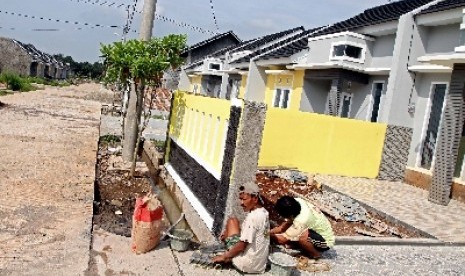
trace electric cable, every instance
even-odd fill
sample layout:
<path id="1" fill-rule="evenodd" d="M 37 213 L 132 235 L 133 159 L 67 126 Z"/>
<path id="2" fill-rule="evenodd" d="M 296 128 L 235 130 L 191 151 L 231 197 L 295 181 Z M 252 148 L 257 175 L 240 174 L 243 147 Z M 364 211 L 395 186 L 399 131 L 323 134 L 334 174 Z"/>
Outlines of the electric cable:
<path id="1" fill-rule="evenodd" d="M 216 17 L 213 3 L 213 0 L 210 0 L 210 5 L 214 21 L 215 26 L 217 30 L 217 33 L 219 33 L 219 28 Z"/>
<path id="2" fill-rule="evenodd" d="M 3 13 L 9 15 L 27 18 L 41 20 L 52 22 L 63 23 L 76 25 L 80 25 L 91 28 L 120 28 L 123 26 L 113 25 L 107 25 L 99 24 L 84 22 L 66 20 L 58 19 L 54 19 L 40 16 L 24 14 L 22 13 L 18 13 L 5 11 L 0 10 L 0 13 Z M 138 32 L 134 30 L 133 32 Z"/>
<path id="3" fill-rule="evenodd" d="M 216 25 L 218 31 L 217 32 L 206 29 L 196 26 L 183 22 L 177 21 L 171 18 L 157 14 L 155 16 L 156 19 L 161 21 L 170 23 L 175 25 L 179 27 L 187 28 L 204 34 L 210 34 L 215 35 L 219 33 L 219 29 Z M 68 0 L 70 1 L 80 3 L 104 6 L 97 0 Z M 106 7 L 117 8 L 121 8 L 128 4 L 122 4 L 114 2 L 110 2 L 104 1 Z M 136 11 L 138 14 L 142 13 L 142 11 Z M 216 23 L 216 18 L 214 15 L 215 21 Z"/>

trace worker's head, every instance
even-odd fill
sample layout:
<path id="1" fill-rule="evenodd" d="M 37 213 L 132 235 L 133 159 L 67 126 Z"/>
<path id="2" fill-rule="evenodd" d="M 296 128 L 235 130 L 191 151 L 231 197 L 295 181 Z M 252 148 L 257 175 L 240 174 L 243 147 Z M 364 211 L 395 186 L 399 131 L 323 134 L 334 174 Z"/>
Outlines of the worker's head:
<path id="1" fill-rule="evenodd" d="M 259 192 L 259 188 L 257 184 L 253 182 L 248 182 L 243 185 L 239 187 L 239 198 L 241 203 L 241 207 L 243 208 L 245 212 L 249 212 L 257 208 L 262 206 L 262 201 Z"/>
<path id="2" fill-rule="evenodd" d="M 300 205 L 295 198 L 294 198 L 290 196 L 284 196 L 280 198 L 279 198 L 276 203 L 275 205 L 275 209 L 279 215 L 285 218 L 294 218 L 298 215 L 300 214 L 301 209 Z"/>

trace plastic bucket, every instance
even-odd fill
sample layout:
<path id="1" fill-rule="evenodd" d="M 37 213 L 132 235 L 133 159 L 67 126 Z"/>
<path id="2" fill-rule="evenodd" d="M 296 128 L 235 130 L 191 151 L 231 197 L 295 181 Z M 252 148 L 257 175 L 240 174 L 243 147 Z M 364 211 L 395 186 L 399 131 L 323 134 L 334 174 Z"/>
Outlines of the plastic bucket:
<path id="1" fill-rule="evenodd" d="M 272 275 L 287 276 L 291 275 L 291 274 L 293 270 L 296 266 L 296 260 L 291 256 L 287 254 L 279 252 L 275 252 L 275 253 L 270 254 L 268 258 L 271 263 L 271 268 L 270 272 Z"/>
<path id="2" fill-rule="evenodd" d="M 180 251 L 186 251 L 188 248 L 193 237 L 193 233 L 187 230 L 179 229 L 173 229 L 170 233 L 166 234 L 170 237 L 170 245 L 173 250 Z"/>

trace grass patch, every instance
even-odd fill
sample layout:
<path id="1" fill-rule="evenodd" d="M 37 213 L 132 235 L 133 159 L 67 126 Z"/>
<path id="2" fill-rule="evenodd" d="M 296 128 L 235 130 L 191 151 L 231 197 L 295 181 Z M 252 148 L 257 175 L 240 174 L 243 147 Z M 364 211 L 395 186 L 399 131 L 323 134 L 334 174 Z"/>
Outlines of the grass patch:
<path id="1" fill-rule="evenodd" d="M 30 91 L 36 90 L 36 87 L 31 84 L 30 80 L 26 77 L 22 77 L 14 73 L 9 72 L 5 72 L 0 74 L 0 82 L 5 83 L 8 89 L 15 91 L 27 92 Z"/>
<path id="2" fill-rule="evenodd" d="M 157 140 L 151 140 L 152 143 L 159 152 L 163 152 L 165 151 L 165 147 L 166 143 L 165 141 Z"/>
<path id="3" fill-rule="evenodd" d="M 153 116 L 152 114 L 151 119 L 160 120 L 164 120 L 165 118 L 165 116 L 158 114 L 154 115 Z"/>
<path id="4" fill-rule="evenodd" d="M 100 141 L 103 143 L 117 143 L 121 142 L 121 136 L 113 135 L 105 135 L 100 138 Z"/>
<path id="5" fill-rule="evenodd" d="M 4 96 L 10 94 L 9 92 L 8 94 L 8 92 L 4 90 L 0 90 L 0 96 Z"/>

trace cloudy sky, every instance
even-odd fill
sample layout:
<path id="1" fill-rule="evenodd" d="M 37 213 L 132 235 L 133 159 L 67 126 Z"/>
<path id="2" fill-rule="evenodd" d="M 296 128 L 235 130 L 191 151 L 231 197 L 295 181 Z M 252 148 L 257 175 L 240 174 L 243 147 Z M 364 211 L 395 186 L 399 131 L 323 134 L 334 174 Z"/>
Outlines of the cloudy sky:
<path id="1" fill-rule="evenodd" d="M 216 31 L 223 32 L 232 30 L 243 40 L 249 39 L 299 26 L 309 28 L 321 26 L 351 17 L 368 8 L 387 3 L 387 0 L 273 0 L 157 0 L 157 13 L 162 18 L 155 21 L 154 36 L 161 36 L 171 33 L 183 33 L 188 35 L 188 43 L 192 44 L 208 38 Z M 128 19 L 127 6 L 137 3 L 128 38 L 138 38 L 137 30 L 140 26 L 140 22 L 143 0 L 0 0 L 0 36 L 12 38 L 35 45 L 38 49 L 51 54 L 61 53 L 72 56 L 76 61 L 98 61 L 100 43 L 107 44 L 121 39 L 122 29 Z M 212 1 L 216 24 L 212 12 L 210 1 Z"/>

